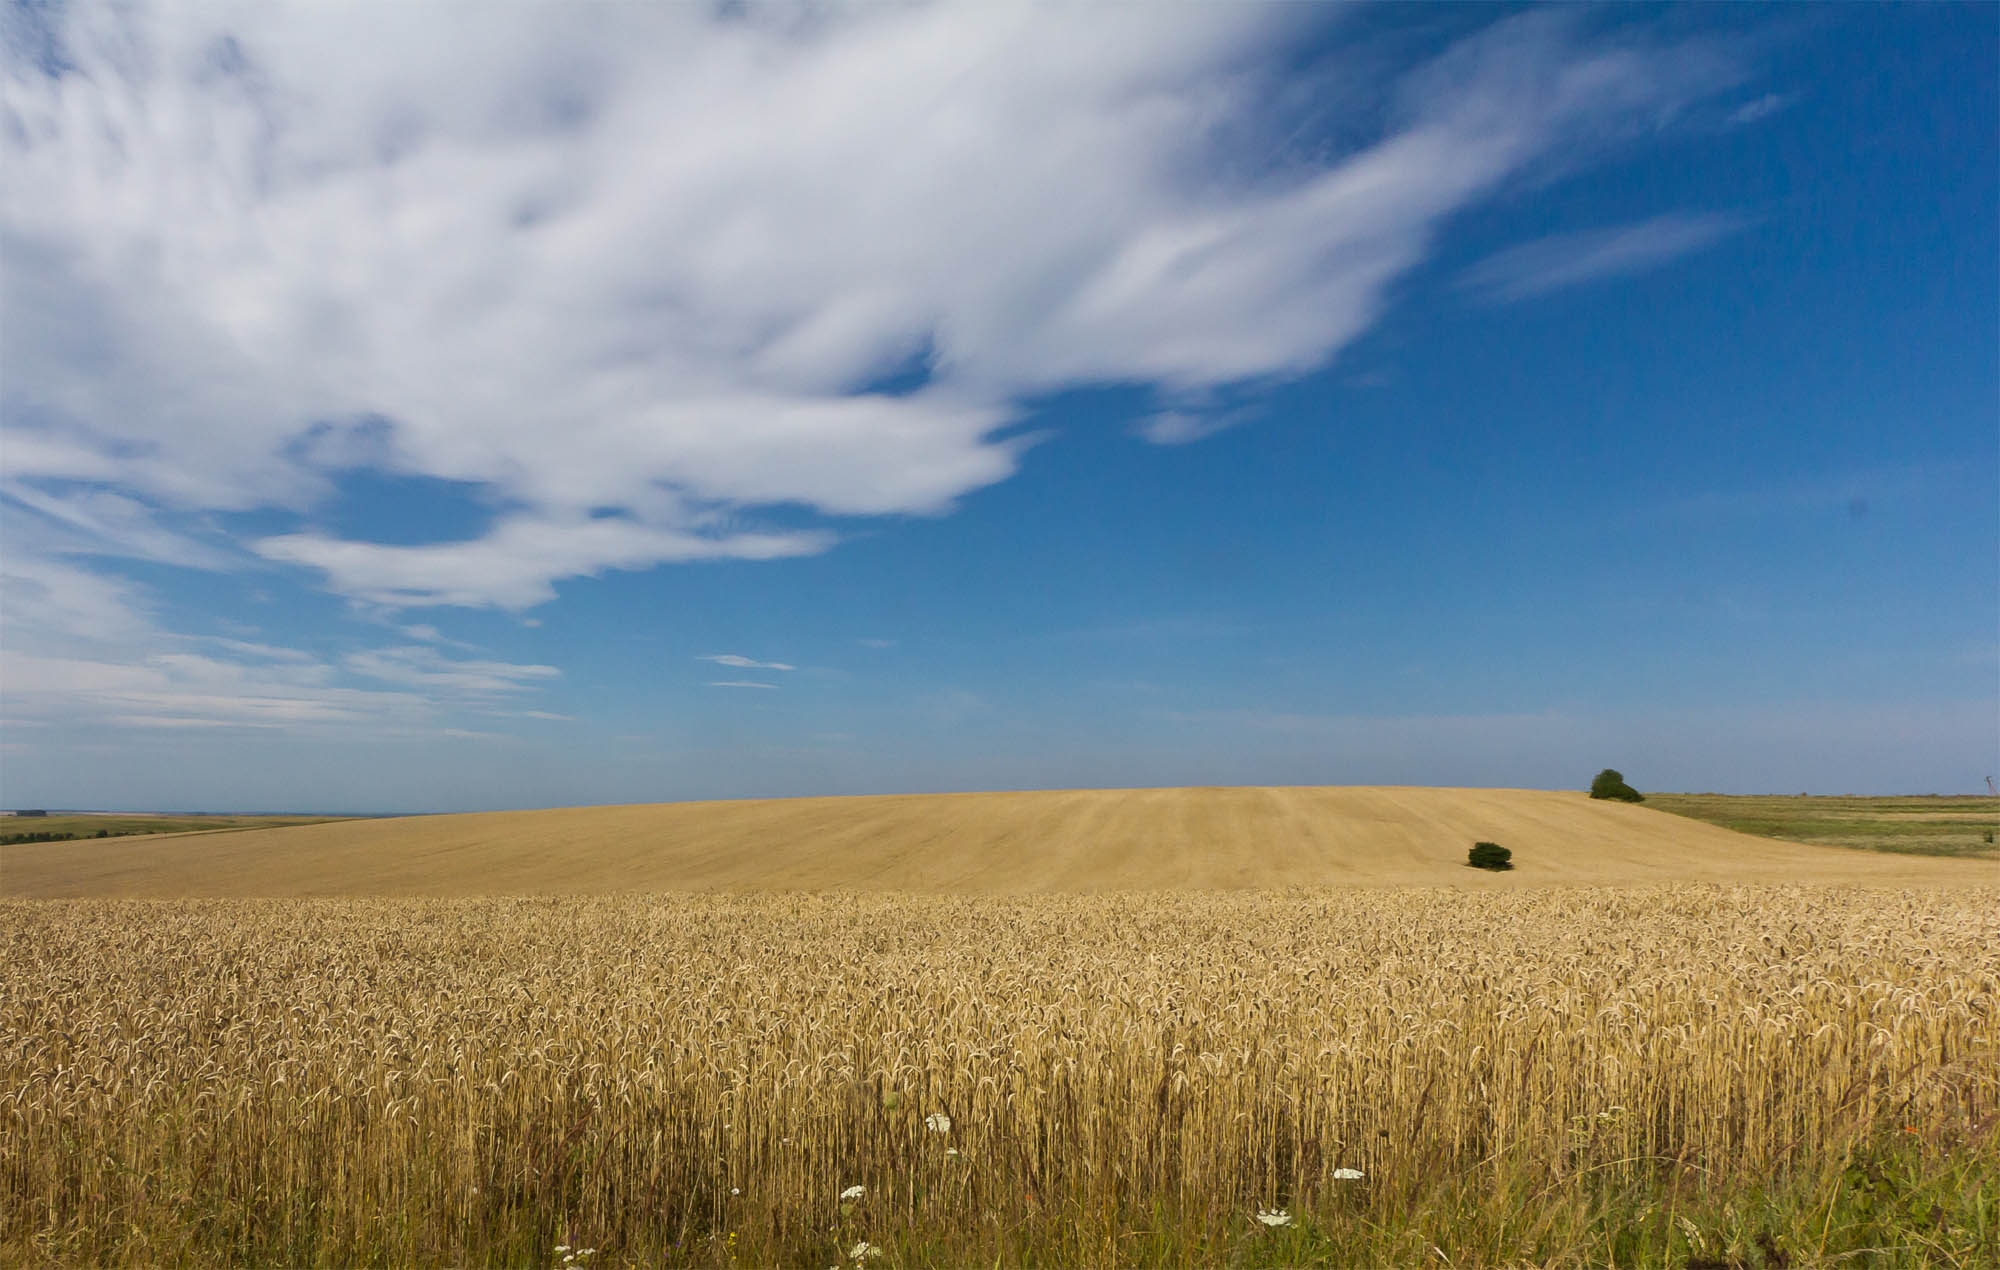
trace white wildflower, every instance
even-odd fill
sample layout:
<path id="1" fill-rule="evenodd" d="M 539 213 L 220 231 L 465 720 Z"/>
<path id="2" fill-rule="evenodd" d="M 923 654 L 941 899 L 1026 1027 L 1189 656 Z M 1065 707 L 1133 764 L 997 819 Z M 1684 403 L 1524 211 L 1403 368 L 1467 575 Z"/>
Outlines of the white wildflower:
<path id="1" fill-rule="evenodd" d="M 947 1148 L 944 1155 L 948 1158 L 958 1158 L 961 1154 L 957 1148 Z"/>
<path id="2" fill-rule="evenodd" d="M 557 1245 L 554 1250 L 557 1254 L 563 1254 L 571 1251 L 570 1245 Z"/>
<path id="3" fill-rule="evenodd" d="M 1286 1209 L 1274 1209 L 1272 1210 L 1260 1210 L 1256 1215 L 1256 1220 L 1268 1227 L 1282 1227 L 1290 1225 L 1293 1219 Z"/>
<path id="4" fill-rule="evenodd" d="M 852 1202 L 860 1199 L 866 1194 L 866 1186 L 857 1184 L 849 1187 L 841 1192 L 840 1197 L 841 1202 Z"/>
<path id="5" fill-rule="evenodd" d="M 883 1251 L 878 1247 L 865 1241 L 860 1241 L 850 1250 L 849 1255 L 852 1260 L 859 1262 L 871 1258 L 879 1257 Z"/>
<path id="6" fill-rule="evenodd" d="M 1680 1215 L 1675 1218 L 1689 1242 L 1693 1250 L 1697 1253 L 1705 1252 L 1705 1243 L 1700 1228 L 1684 1215 Z"/>
<path id="7" fill-rule="evenodd" d="M 948 1116 L 942 1113 L 933 1113 L 927 1116 L 924 1123 L 929 1130 L 936 1133 L 948 1133 L 952 1126 L 952 1121 Z"/>
<path id="8" fill-rule="evenodd" d="M 1338 1168 L 1333 1170 L 1331 1176 L 1338 1180 L 1360 1180 L 1365 1176 L 1361 1170 L 1350 1168 Z"/>
<path id="9" fill-rule="evenodd" d="M 732 1187 L 729 1193 L 733 1196 L 739 1196 L 741 1193 L 740 1188 Z"/>

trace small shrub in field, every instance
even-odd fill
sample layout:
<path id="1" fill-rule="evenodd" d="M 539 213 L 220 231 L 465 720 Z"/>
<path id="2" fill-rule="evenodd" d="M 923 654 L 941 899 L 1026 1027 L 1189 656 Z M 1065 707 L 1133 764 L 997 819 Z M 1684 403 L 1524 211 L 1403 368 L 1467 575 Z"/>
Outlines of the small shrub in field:
<path id="1" fill-rule="evenodd" d="M 1468 864 L 1472 867 L 1496 871 L 1508 870 L 1512 868 L 1510 850 L 1496 843 L 1483 841 L 1475 844 L 1469 851 Z"/>
<path id="2" fill-rule="evenodd" d="M 1593 780 L 1590 789 L 1590 798 L 1636 803 L 1645 801 L 1643 795 L 1625 782 L 1622 773 L 1614 769 L 1603 769 Z"/>

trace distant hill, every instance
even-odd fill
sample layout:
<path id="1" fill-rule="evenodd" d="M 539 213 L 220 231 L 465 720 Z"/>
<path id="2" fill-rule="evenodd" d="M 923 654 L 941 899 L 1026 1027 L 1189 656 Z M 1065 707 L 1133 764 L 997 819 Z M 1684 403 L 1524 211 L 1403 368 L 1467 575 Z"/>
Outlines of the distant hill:
<path id="1" fill-rule="evenodd" d="M 1892 856 L 1769 840 L 1639 806 L 1590 800 L 1580 792 L 1410 787 L 1156 789 L 790 799 L 597 807 L 340 822 L 194 836 L 116 839 L 0 847 L 0 894 L 19 897 L 150 896 L 462 895 L 724 889 L 856 889 L 966 893 L 1453 884 L 1479 888 L 1662 881 L 2000 881 L 2000 864 Z M 1493 840 L 1513 850 L 1514 871 L 1493 875 L 1464 867 L 1474 840 Z"/>

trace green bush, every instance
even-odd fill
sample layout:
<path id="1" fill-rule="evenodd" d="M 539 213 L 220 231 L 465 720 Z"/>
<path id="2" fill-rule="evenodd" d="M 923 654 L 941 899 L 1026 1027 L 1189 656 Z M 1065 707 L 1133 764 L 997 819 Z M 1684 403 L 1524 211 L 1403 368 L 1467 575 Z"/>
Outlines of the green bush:
<path id="1" fill-rule="evenodd" d="M 1474 844 L 1468 853 L 1468 866 L 1495 871 L 1504 871 L 1512 868 L 1510 850 L 1496 843 L 1483 841 Z"/>
<path id="2" fill-rule="evenodd" d="M 1638 803 L 1644 801 L 1643 795 L 1625 782 L 1621 772 L 1607 768 L 1600 772 L 1591 783 L 1590 798 Z"/>

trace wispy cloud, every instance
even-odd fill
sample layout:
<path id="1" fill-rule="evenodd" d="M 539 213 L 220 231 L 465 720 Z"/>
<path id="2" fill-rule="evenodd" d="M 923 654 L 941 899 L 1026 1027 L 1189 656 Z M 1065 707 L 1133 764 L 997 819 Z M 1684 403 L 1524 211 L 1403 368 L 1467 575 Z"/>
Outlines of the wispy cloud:
<path id="1" fill-rule="evenodd" d="M 794 665 L 778 662 L 768 662 L 755 660 L 738 654 L 702 655 L 696 659 L 734 668 L 743 669 L 764 669 L 782 671 L 791 671 L 796 669 Z"/>
<path id="2" fill-rule="evenodd" d="M 303 650 L 222 637 L 208 637 L 208 642 L 246 659 L 264 660 L 294 663 L 314 663 L 320 659 L 314 654 Z"/>
<path id="3" fill-rule="evenodd" d="M 253 664 L 188 653 L 129 658 L 102 656 L 50 656 L 18 652 L 10 647 L 0 653 L 9 687 L 10 706 L 78 728 L 102 723 L 121 727 L 238 727 L 297 730 L 333 726 L 407 727 L 423 721 L 434 712 L 433 702 L 419 694 L 358 689 L 334 682 L 325 665 Z"/>
<path id="4" fill-rule="evenodd" d="M 727 688 L 761 689 L 776 690 L 777 685 L 769 683 L 753 681 L 712 681 L 707 685 L 712 687 Z"/>
<path id="5" fill-rule="evenodd" d="M 1237 426 L 1250 420 L 1254 415 L 1253 411 L 1242 409 L 1209 412 L 1187 409 L 1178 409 L 1158 412 L 1143 419 L 1133 426 L 1133 434 L 1154 444 L 1173 446 L 1193 443 Z"/>
<path id="6" fill-rule="evenodd" d="M 333 661 L 310 650 L 226 637 L 180 635 L 160 626 L 142 587 L 33 554 L 11 550 L 0 558 L 0 586 L 7 599 L 0 611 L 0 676 L 14 717 L 61 726 L 67 736 L 95 728 L 184 729 L 274 729 L 297 733 L 336 731 L 377 735 L 433 732 L 455 712 L 483 710 L 487 703 L 533 689 L 558 677 L 555 667 L 454 659 L 427 645 L 355 651 Z"/>
<path id="7" fill-rule="evenodd" d="M 12 315 L 4 403 L 9 488 L 65 533 L 139 554 L 239 565 L 245 548 L 368 605 L 529 607 L 551 600 L 559 580 L 686 561 L 779 559 L 830 550 L 844 517 L 936 513 L 1017 471 L 1030 403 L 1068 387 L 1124 383 L 1179 394 L 1295 376 L 1319 368 L 1378 321 L 1394 284 L 1427 258 L 1442 227 L 1534 164 L 1589 156 L 1741 81 L 1725 52 L 1538 13 L 1495 19 L 1434 59 L 1386 77 L 1335 147 L 1304 163 L 1286 148 L 1330 83 L 1376 55 L 1332 46 L 1306 70 L 1292 51 L 1339 20 L 1315 6 L 1064 7 L 961 5 L 826 8 L 808 22 L 683 5 L 505 5 L 483 12 L 475 40 L 457 10 L 431 5 L 169 6 L 141 2 L 37 9 L 46 38 L 5 45 L 1 305 Z M 502 514 L 473 541 L 402 544 L 362 540 L 323 527 L 216 546 L 175 519 L 270 507 L 310 515 L 357 469 L 460 482 Z M 1184 442 L 1219 422 L 1160 416 L 1144 432 L 1154 441 Z M 901 396 L 869 388 L 916 357 L 927 381 Z M 816 528 L 760 529 L 758 516 L 780 506 L 823 519 Z"/>
<path id="8" fill-rule="evenodd" d="M 1767 93 L 1736 108 L 1729 116 L 1731 123 L 1739 126 L 1755 122 L 1788 109 L 1798 101 L 1798 94 Z"/>
<path id="9" fill-rule="evenodd" d="M 267 559 L 321 569 L 335 589 L 361 601 L 390 607 L 445 604 L 523 609 L 553 599 L 555 578 L 594 574 L 610 569 L 645 569 L 662 563 L 725 559 L 773 559 L 822 552 L 834 539 L 828 532 L 732 533 L 691 532 L 579 515 L 557 520 L 523 516 L 506 519 L 482 539 L 417 546 L 348 541 L 314 531 L 266 538 L 253 545 Z"/>
<path id="10" fill-rule="evenodd" d="M 166 517 L 144 501 L 103 488 L 66 486 L 47 492 L 25 481 L 0 480 L 0 522 L 9 541 L 20 546 L 29 543 L 47 553 L 124 557 L 208 570 L 236 569 L 244 563 L 243 555 L 168 526 Z M 19 431 L 6 429 L 8 470 L 21 470 L 22 461 L 16 447 Z M 26 438 L 30 453 L 25 466 L 32 471 L 34 438 Z"/>
<path id="11" fill-rule="evenodd" d="M 411 646 L 352 653 L 342 658 L 342 667 L 355 674 L 416 689 L 445 693 L 457 698 L 487 698 L 516 693 L 533 684 L 561 677 L 555 666 L 488 661 L 447 659 L 430 646 Z"/>
<path id="12" fill-rule="evenodd" d="M 1755 223 L 1753 218 L 1737 213 L 1669 213 L 1625 226 L 1553 235 L 1501 251 L 1465 272 L 1461 284 L 1494 302 L 1511 302 L 1597 281 L 1642 273 L 1709 247 Z"/>

